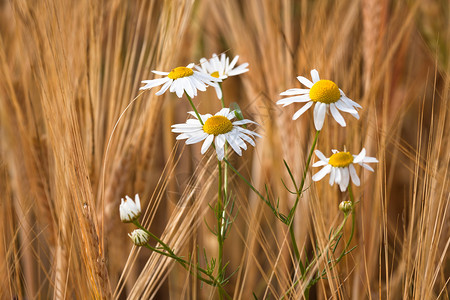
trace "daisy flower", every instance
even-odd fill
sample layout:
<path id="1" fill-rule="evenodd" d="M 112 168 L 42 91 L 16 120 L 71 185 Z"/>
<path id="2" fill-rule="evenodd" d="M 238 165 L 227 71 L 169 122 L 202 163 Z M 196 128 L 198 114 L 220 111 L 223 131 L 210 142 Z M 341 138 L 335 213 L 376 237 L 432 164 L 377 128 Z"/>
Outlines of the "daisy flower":
<path id="1" fill-rule="evenodd" d="M 302 76 L 298 76 L 297 79 L 308 88 L 306 89 L 300 89 L 296 88 L 287 90 L 281 93 L 282 96 L 292 96 L 277 101 L 277 104 L 285 106 L 298 102 L 306 102 L 306 104 L 293 115 L 293 121 L 298 118 L 315 103 L 314 112 L 314 122 L 316 130 L 321 130 L 324 122 L 326 113 L 329 111 L 333 117 L 342 127 L 346 127 L 346 123 L 339 111 L 348 112 L 357 119 L 359 119 L 358 111 L 354 108 L 362 108 L 361 106 L 347 97 L 341 89 L 333 82 L 329 80 L 320 79 L 318 71 L 314 69 L 311 72 L 312 82 L 308 79 Z"/>
<path id="2" fill-rule="evenodd" d="M 355 186 L 360 186 L 360 181 L 353 164 L 358 164 L 370 171 L 375 171 L 366 163 L 376 163 L 379 161 L 375 158 L 366 156 L 366 151 L 364 147 L 358 155 L 351 155 L 350 152 L 340 152 L 336 150 L 332 150 L 333 154 L 328 158 L 325 157 L 323 153 L 315 149 L 315 153 L 320 160 L 314 163 L 313 167 L 325 166 L 320 171 L 313 175 L 312 180 L 317 181 L 321 180 L 325 175 L 330 174 L 329 184 L 332 186 L 334 183 L 339 184 L 341 192 L 344 192 L 348 186 L 350 177 Z"/>
<path id="3" fill-rule="evenodd" d="M 161 89 L 155 95 L 161 95 L 169 89 L 170 92 L 175 92 L 180 99 L 185 91 L 191 98 L 197 95 L 197 90 L 205 91 L 208 85 L 213 86 L 217 86 L 216 82 L 221 82 L 221 79 L 198 71 L 193 70 L 194 64 L 192 63 L 185 67 L 177 67 L 168 72 L 152 71 L 154 74 L 166 76 L 165 77 L 151 80 L 144 80 L 141 82 L 146 84 L 139 90 L 146 90 L 158 86 L 163 85 Z"/>
<path id="4" fill-rule="evenodd" d="M 133 221 L 138 219 L 141 213 L 141 208 L 139 195 L 137 193 L 135 196 L 135 201 L 133 201 L 129 196 L 125 196 L 127 197 L 121 199 L 121 203 L 119 209 L 121 221 L 126 223 L 133 222 Z"/>
<path id="5" fill-rule="evenodd" d="M 204 73 L 216 78 L 223 80 L 229 77 L 241 74 L 249 71 L 248 67 L 249 63 L 244 63 L 236 67 L 235 66 L 239 57 L 240 56 L 235 56 L 230 64 L 229 58 L 223 52 L 219 58 L 215 53 L 208 61 L 206 58 L 201 58 L 200 63 L 201 67 L 196 66 L 197 70 Z M 220 100 L 222 97 L 222 91 L 220 86 L 216 85 L 215 88 L 217 96 Z"/>
<path id="6" fill-rule="evenodd" d="M 219 161 L 223 161 L 224 155 L 225 143 L 227 142 L 238 155 L 242 156 L 242 149 L 247 150 L 246 142 L 255 147 L 254 137 L 262 137 L 258 134 L 242 127 L 239 125 L 251 124 L 258 124 L 247 119 L 232 121 L 235 117 L 235 113 L 228 108 L 224 108 L 214 115 L 208 114 L 200 115 L 201 123 L 194 111 L 189 113 L 196 119 L 188 119 L 185 123 L 172 125 L 172 132 L 181 134 L 177 136 L 177 140 L 186 139 L 186 144 L 192 144 L 204 141 L 201 150 L 201 154 L 204 154 L 214 142 L 215 148 Z"/>

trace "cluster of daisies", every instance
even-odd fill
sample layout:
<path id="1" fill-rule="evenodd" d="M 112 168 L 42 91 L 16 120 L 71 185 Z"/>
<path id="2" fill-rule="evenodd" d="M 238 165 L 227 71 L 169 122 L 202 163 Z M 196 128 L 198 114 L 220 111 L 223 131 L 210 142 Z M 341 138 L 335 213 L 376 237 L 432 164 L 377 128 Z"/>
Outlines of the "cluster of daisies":
<path id="1" fill-rule="evenodd" d="M 320 79 L 318 71 L 314 69 L 311 72 L 312 81 L 302 76 L 297 77 L 298 81 L 308 88 L 297 88 L 289 89 L 281 93 L 282 96 L 289 96 L 278 101 L 277 104 L 285 106 L 295 103 L 305 103 L 293 116 L 293 121 L 298 118 L 312 106 L 314 105 L 314 126 L 317 131 L 322 130 L 326 115 L 330 113 L 336 122 L 344 128 L 346 123 L 340 111 L 348 113 L 359 120 L 358 109 L 362 108 L 359 104 L 348 98 L 340 88 L 332 80 Z M 357 186 L 361 184 L 354 165 L 358 164 L 371 171 L 374 170 L 366 163 L 375 163 L 379 161 L 375 158 L 366 156 L 366 152 L 364 148 L 358 155 L 353 155 L 349 152 L 344 151 L 332 150 L 332 155 L 328 158 L 321 152 L 317 149 L 315 153 L 320 160 L 313 164 L 313 168 L 323 166 L 321 170 L 312 177 L 313 181 L 318 181 L 324 178 L 328 174 L 330 174 L 329 184 L 332 186 L 334 183 L 338 184 L 342 192 L 347 190 L 350 180 Z"/>
<path id="2" fill-rule="evenodd" d="M 235 120 L 236 113 L 228 108 L 224 108 L 214 115 L 210 114 L 200 115 L 194 108 L 195 112 L 188 112 L 192 117 L 183 124 L 172 125 L 172 132 L 179 133 L 177 140 L 186 140 L 186 144 L 191 144 L 203 142 L 200 153 L 204 154 L 213 144 L 218 158 L 221 162 L 225 155 L 225 145 L 228 144 L 238 155 L 242 155 L 242 149 L 247 150 L 247 143 L 255 147 L 254 139 L 260 135 L 243 127 L 248 124 L 257 124 L 248 119 Z M 156 74 L 164 77 L 151 80 L 144 80 L 145 85 L 139 89 L 144 90 L 163 85 L 156 95 L 160 95 L 168 90 L 175 93 L 180 99 L 185 93 L 189 99 L 196 96 L 198 91 L 205 91 L 208 86 L 214 87 L 218 98 L 223 99 L 221 84 L 227 77 L 241 74 L 248 71 L 248 62 L 237 66 L 238 55 L 231 60 L 223 53 L 220 57 L 214 54 L 210 59 L 202 58 L 199 65 L 190 64 L 185 67 L 176 67 L 169 72 L 151 71 Z M 297 103 L 304 103 L 302 107 L 295 112 L 292 119 L 296 120 L 310 108 L 314 105 L 313 118 L 316 131 L 322 130 L 326 116 L 330 114 L 337 123 L 343 127 L 347 124 L 341 112 L 348 113 L 359 120 L 358 109 L 362 108 L 359 104 L 347 97 L 343 91 L 331 80 L 321 79 L 317 70 L 311 70 L 311 80 L 302 76 L 297 77 L 298 81 L 307 88 L 290 88 L 279 95 L 287 96 L 276 103 L 285 106 Z M 324 166 L 312 179 L 316 181 L 321 180 L 325 175 L 330 174 L 329 184 L 338 184 L 342 192 L 346 190 L 351 180 L 355 185 L 360 186 L 360 181 L 354 165 L 358 164 L 367 169 L 373 171 L 373 169 L 366 164 L 379 162 L 374 158 L 365 156 L 366 152 L 364 148 L 358 155 L 332 150 L 333 154 L 327 159 L 319 150 L 314 151 L 319 159 L 312 167 Z"/>
<path id="3" fill-rule="evenodd" d="M 224 107 L 215 114 L 200 114 L 194 105 L 192 101 L 199 91 L 206 91 L 208 86 L 214 87 L 218 97 L 224 106 L 223 96 L 221 84 L 226 78 L 248 72 L 248 62 L 237 66 L 238 56 L 231 60 L 223 53 L 220 57 L 215 54 L 210 59 L 202 58 L 199 65 L 190 64 L 185 67 L 181 66 L 173 69 L 169 72 L 155 71 L 151 72 L 164 77 L 155 79 L 141 81 L 145 84 L 139 90 L 147 90 L 161 86 L 155 95 L 161 95 L 168 91 L 174 93 L 180 98 L 185 94 L 194 110 L 187 114 L 193 118 L 187 119 L 186 123 L 172 125 L 172 131 L 179 134 L 177 140 L 186 140 L 186 144 L 193 144 L 202 142 L 201 153 L 205 154 L 212 144 L 219 161 L 223 161 L 228 144 L 238 155 L 242 156 L 242 150 L 247 150 L 247 144 L 255 146 L 255 137 L 262 137 L 257 133 L 246 128 L 247 125 L 258 123 L 247 119 L 239 118 L 239 114 L 229 108 Z M 128 235 L 138 247 L 146 245 L 152 235 L 141 226 L 138 220 L 141 213 L 140 198 L 137 194 L 134 200 L 127 196 L 121 200 L 119 209 L 121 221 L 127 223 L 132 223 L 139 227 Z"/>
<path id="4" fill-rule="evenodd" d="M 198 91 L 205 91 L 208 86 L 214 87 L 218 98 L 223 102 L 222 83 L 226 78 L 248 72 L 248 62 L 237 66 L 238 56 L 231 60 L 224 53 L 219 56 L 215 54 L 209 59 L 202 58 L 199 65 L 190 64 L 185 67 L 176 67 L 169 72 L 151 71 L 162 78 L 141 81 L 146 84 L 139 89 L 146 90 L 161 86 L 155 95 L 162 95 L 168 90 L 181 98 L 184 94 L 188 98 L 194 111 L 188 112 L 190 117 L 185 123 L 172 125 L 172 132 L 179 134 L 176 140 L 186 140 L 186 144 L 193 144 L 202 142 L 201 154 L 205 154 L 212 145 L 220 162 L 225 158 L 226 145 L 229 145 L 234 152 L 241 156 L 243 150 L 247 150 L 247 143 L 255 147 L 255 138 L 262 136 L 251 130 L 247 129 L 247 125 L 257 125 L 254 121 L 237 117 L 237 113 L 229 108 L 224 107 L 215 114 L 200 114 L 192 103 L 192 98 L 196 97 Z M 359 104 L 348 98 L 342 90 L 332 80 L 320 79 L 318 70 L 311 70 L 311 77 L 312 81 L 302 76 L 297 76 L 297 80 L 307 88 L 290 88 L 279 95 L 287 96 L 276 103 L 285 106 L 297 103 L 304 103 L 302 107 L 294 113 L 292 120 L 296 120 L 310 108 L 314 105 L 313 119 L 315 128 L 318 132 L 322 130 L 326 116 L 330 114 L 339 125 L 345 128 L 346 124 L 341 112 L 348 113 L 359 120 L 358 109 L 362 108 Z M 374 163 L 378 162 L 376 158 L 367 156 L 364 148 L 359 154 L 354 155 L 349 152 L 332 150 L 332 155 L 328 158 L 318 150 L 314 151 L 319 159 L 312 167 L 323 167 L 320 171 L 313 175 L 312 179 L 317 182 L 330 173 L 329 185 L 337 184 L 344 193 L 351 181 L 359 187 L 360 181 L 355 168 L 356 163 L 368 170 L 374 171 L 367 163 Z M 123 222 L 133 222 L 140 214 L 139 196 L 136 194 L 136 202 L 129 198 L 123 199 L 120 208 L 120 215 Z M 138 231 L 129 236 L 138 243 L 143 243 L 148 238 L 142 231 Z"/>
<path id="5" fill-rule="evenodd" d="M 248 124 L 257 124 L 249 119 L 240 119 L 234 120 L 238 117 L 234 111 L 224 107 L 214 115 L 210 114 L 199 114 L 194 106 L 194 111 L 187 113 L 193 117 L 182 124 L 176 124 L 172 126 L 172 131 L 179 134 L 177 140 L 186 140 L 186 144 L 192 144 L 203 142 L 200 153 L 204 154 L 213 144 L 216 151 L 218 160 L 222 161 L 225 156 L 225 145 L 228 144 L 238 155 L 242 156 L 242 151 L 247 149 L 247 143 L 255 146 L 255 137 L 262 137 L 258 134 L 243 127 Z M 215 54 L 210 59 L 202 58 L 199 65 L 190 64 L 185 67 L 176 67 L 169 72 L 151 71 L 155 74 L 165 76 L 161 78 L 149 80 L 144 80 L 145 85 L 139 89 L 145 90 L 162 85 L 161 89 L 155 95 L 160 95 L 167 91 L 174 92 L 180 99 L 185 93 L 189 100 L 197 95 L 197 91 L 205 91 L 208 86 L 214 87 L 218 98 L 222 99 L 223 95 L 222 93 L 221 82 L 230 76 L 238 75 L 248 71 L 248 63 L 246 63 L 236 66 L 239 56 L 234 57 L 232 61 L 223 53 L 220 57 Z"/>

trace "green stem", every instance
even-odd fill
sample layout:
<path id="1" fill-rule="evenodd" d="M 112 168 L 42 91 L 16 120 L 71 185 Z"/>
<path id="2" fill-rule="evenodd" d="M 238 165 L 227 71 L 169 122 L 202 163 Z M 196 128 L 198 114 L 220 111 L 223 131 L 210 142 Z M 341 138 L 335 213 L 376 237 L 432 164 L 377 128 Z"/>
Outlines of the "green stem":
<path id="1" fill-rule="evenodd" d="M 265 201 L 264 195 L 263 197 L 261 193 L 259 193 L 259 192 L 244 176 L 232 166 L 230 162 L 225 158 L 224 160 L 225 162 L 235 174 L 239 176 L 247 185 L 253 191 L 263 200 Z"/>
<path id="2" fill-rule="evenodd" d="M 355 205 L 354 198 L 351 184 L 349 184 L 348 191 L 349 191 L 349 195 L 352 205 L 352 212 L 351 210 L 352 218 L 352 225 L 351 234 L 348 242 L 347 243 L 346 248 L 348 248 L 353 237 L 355 228 L 355 220 L 354 203 Z"/>
<path id="3" fill-rule="evenodd" d="M 223 192 L 223 197 L 225 200 L 225 204 L 228 200 L 228 168 L 226 164 L 224 167 L 224 174 L 223 179 L 224 177 Z M 220 100 L 221 102 L 222 108 L 225 108 L 224 99 L 224 93 L 222 87 L 222 82 L 219 82 L 219 86 L 222 93 L 222 96 Z M 228 144 L 226 143 L 224 147 L 225 159 L 228 159 Z M 223 216 L 224 218 L 226 217 L 224 216 Z"/>
<path id="4" fill-rule="evenodd" d="M 294 283 L 285 293 L 285 295 L 280 299 L 284 299 L 286 295 L 288 295 L 298 284 L 301 280 L 305 279 L 308 273 L 315 264 L 320 256 L 316 256 L 318 257 L 314 257 L 314 258 L 305 269 L 301 277 L 297 279 Z M 349 215 L 347 214 L 335 233 L 330 240 L 330 243 L 338 237 L 342 231 L 345 225 Z M 309 286 L 305 288 L 305 296 L 307 292 L 309 296 L 309 290 L 311 286 Z M 337 264 L 338 260 L 336 260 Z"/>
<path id="5" fill-rule="evenodd" d="M 220 291 L 229 299 L 232 297 L 228 295 L 224 289 L 221 283 L 204 269 L 197 266 L 195 266 L 191 263 L 175 255 L 172 255 L 166 252 L 157 249 L 146 244 L 145 247 L 155 252 L 160 254 L 174 259 L 183 266 L 186 270 L 190 272 L 190 274 L 194 275 L 192 268 L 194 268 L 197 272 L 196 277 L 203 282 L 212 286 L 217 286 Z M 206 275 L 209 279 L 210 280 L 206 279 L 200 274 L 199 273 Z"/>
<path id="6" fill-rule="evenodd" d="M 202 281 L 210 285 L 218 287 L 220 294 L 225 295 L 228 299 L 232 298 L 227 294 L 222 285 L 222 280 L 218 278 L 217 279 L 202 268 L 197 266 L 193 266 L 191 262 L 185 260 L 175 254 L 168 245 L 161 240 L 155 235 L 150 232 L 141 225 L 136 219 L 133 224 L 144 231 L 161 245 L 167 252 L 162 251 L 156 248 L 152 247 L 147 244 L 146 247 L 155 252 L 170 258 L 175 259 L 179 263 L 187 270 L 193 275 L 191 267 L 194 267 L 198 272 L 203 274 L 207 276 L 209 280 L 201 276 L 201 274 L 197 274 L 197 278 Z"/>
<path id="7" fill-rule="evenodd" d="M 293 221 L 296 209 L 300 199 L 306 179 L 306 177 L 312 157 L 318 138 L 320 131 L 321 130 L 317 130 L 315 136 L 315 138 L 311 147 L 305 168 L 303 174 L 301 183 L 299 189 L 297 190 L 297 194 L 296 199 L 294 205 L 290 211 L 289 212 L 288 218 L 289 222 L 289 230 L 294 251 L 295 256 L 298 262 L 300 262 L 300 255 L 297 244 L 293 227 L 294 223 Z"/>
<path id="8" fill-rule="evenodd" d="M 354 207 L 355 202 L 351 184 L 348 186 L 349 197 L 352 204 L 352 209 L 351 213 L 352 217 L 352 224 L 351 233 L 349 238 L 345 246 L 343 251 L 337 259 L 333 261 L 334 265 L 331 265 L 330 268 L 331 269 L 338 263 L 342 260 L 342 258 L 346 255 L 354 235 L 356 222 Z M 294 289 L 301 280 L 303 280 L 314 265 L 320 256 L 314 258 L 306 268 L 305 271 L 299 279 L 295 281 L 291 287 L 285 294 L 282 298 L 283 299 Z M 349 216 L 349 214 L 345 214 L 344 219 L 331 239 L 330 242 L 336 239 L 340 235 L 343 230 Z M 306 288 L 304 293 L 305 299 L 308 299 L 309 293 L 311 287 L 309 284 Z"/>
<path id="9" fill-rule="evenodd" d="M 354 197 L 352 189 L 351 184 L 349 184 L 348 189 L 350 200 L 352 204 L 352 208 L 351 212 L 352 218 L 352 224 L 351 233 L 349 238 L 343 251 L 336 261 L 337 264 L 342 258 L 343 258 L 346 253 L 346 252 L 349 247 L 351 242 L 354 235 L 355 228 L 356 222 L 355 214 L 354 209 Z M 348 217 L 348 216 L 349 215 L 345 216 Z"/>
<path id="10" fill-rule="evenodd" d="M 222 165 L 221 161 L 218 161 L 218 170 L 219 174 L 218 187 L 218 193 L 217 212 L 216 210 L 217 218 L 217 228 L 218 252 L 218 270 L 217 279 L 221 282 L 223 279 L 223 271 L 222 267 L 223 253 L 223 245 L 224 241 L 223 236 L 223 216 L 224 210 L 223 210 L 222 187 Z M 219 299 L 224 299 L 221 290 L 219 289 Z"/>
<path id="11" fill-rule="evenodd" d="M 298 262 L 301 262 L 300 258 L 300 254 L 296 241 L 294 230 L 293 226 L 289 226 L 289 230 L 294 252 L 296 258 Z"/>
<path id="12" fill-rule="evenodd" d="M 175 255 L 162 251 L 147 244 L 146 243 L 145 247 L 155 252 L 167 257 L 174 259 L 183 266 L 186 270 L 191 271 L 192 264 L 189 262 Z M 216 285 L 217 282 L 216 279 L 205 270 L 201 268 L 197 267 L 196 266 L 197 271 L 204 274 L 210 278 L 212 280 L 210 280 L 204 278 L 199 274 L 197 274 L 198 279 L 210 285 Z"/>
<path id="13" fill-rule="evenodd" d="M 197 116 L 198 120 L 200 121 L 201 125 L 205 125 L 204 124 L 200 116 L 200 115 L 197 110 L 190 96 L 186 93 L 185 94 L 189 101 L 191 106 L 192 107 L 194 111 Z"/>
<path id="14" fill-rule="evenodd" d="M 307 287 L 304 292 L 304 297 L 305 299 L 309 299 L 309 295 L 310 287 Z"/>
<path id="15" fill-rule="evenodd" d="M 134 220 L 132 223 L 144 231 L 161 245 L 169 254 L 177 256 L 174 253 L 171 248 L 155 235 L 149 231 L 140 224 L 138 220 Z"/>
<path id="16" fill-rule="evenodd" d="M 291 220 L 291 219 L 295 213 L 295 211 L 302 193 L 303 189 L 306 179 L 307 172 L 311 161 L 314 150 L 315 147 L 317 142 L 320 131 L 319 129 L 317 132 L 316 130 L 315 138 L 312 145 L 308 156 L 306 165 L 303 174 L 301 183 L 299 188 L 297 192 L 297 195 L 296 200 L 293 207 L 292 208 L 289 213 L 289 220 Z"/>
<path id="17" fill-rule="evenodd" d="M 217 209 L 217 214 L 218 228 L 217 237 L 219 249 L 218 258 L 218 280 L 222 281 L 224 277 L 224 270 L 222 269 L 223 259 L 223 249 L 225 237 L 224 226 L 224 221 L 226 217 L 225 204 L 228 199 L 228 169 L 225 164 L 222 178 L 222 162 L 218 160 L 219 176 L 218 198 Z M 225 108 L 224 99 L 223 94 L 222 83 L 219 82 L 219 87 L 222 93 L 221 102 L 222 108 Z M 227 159 L 227 146 L 226 144 L 224 149 L 225 155 L 225 159 Z M 219 288 L 219 299 L 223 299 L 223 294 Z"/>

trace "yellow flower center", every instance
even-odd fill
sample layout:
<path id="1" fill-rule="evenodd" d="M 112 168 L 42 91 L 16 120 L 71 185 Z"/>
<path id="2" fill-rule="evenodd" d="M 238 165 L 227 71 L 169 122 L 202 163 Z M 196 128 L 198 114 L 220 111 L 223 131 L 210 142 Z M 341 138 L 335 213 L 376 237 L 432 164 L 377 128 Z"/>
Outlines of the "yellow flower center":
<path id="1" fill-rule="evenodd" d="M 332 155 L 329 160 L 329 164 L 333 166 L 334 167 L 346 167 L 350 165 L 353 161 L 353 156 L 348 152 L 339 152 Z"/>
<path id="2" fill-rule="evenodd" d="M 184 77 L 191 76 L 195 73 L 193 71 L 191 68 L 183 67 L 177 67 L 173 69 L 172 69 L 170 73 L 168 75 L 169 78 L 174 80 L 177 79 Z"/>
<path id="3" fill-rule="evenodd" d="M 320 102 L 328 104 L 333 103 L 339 100 L 340 98 L 340 92 L 338 86 L 333 82 L 329 80 L 320 80 L 314 84 L 311 88 L 309 94 L 312 101 L 316 102 Z"/>
<path id="4" fill-rule="evenodd" d="M 218 71 L 216 71 L 210 74 L 212 77 L 219 78 L 219 74 Z"/>
<path id="5" fill-rule="evenodd" d="M 223 116 L 213 116 L 211 117 L 205 121 L 203 128 L 204 132 L 208 133 L 209 134 L 214 134 L 215 136 L 226 133 L 232 130 L 233 126 L 230 120 L 227 118 Z"/>

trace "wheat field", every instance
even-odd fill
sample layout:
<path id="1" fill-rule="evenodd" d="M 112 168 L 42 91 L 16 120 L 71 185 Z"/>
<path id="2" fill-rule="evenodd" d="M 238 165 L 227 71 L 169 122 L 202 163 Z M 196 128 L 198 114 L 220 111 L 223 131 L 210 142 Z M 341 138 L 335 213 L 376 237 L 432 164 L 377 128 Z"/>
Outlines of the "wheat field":
<path id="1" fill-rule="evenodd" d="M 245 116 L 257 122 L 261 138 L 240 157 L 230 153 L 230 162 L 260 190 L 279 200 L 280 211 L 289 211 L 295 198 L 281 184 L 290 181 L 282 160 L 288 162 L 294 176 L 300 179 L 313 138 L 313 123 L 310 116 L 291 121 L 296 107 L 282 108 L 276 104 L 281 92 L 298 84 L 295 77 L 316 69 L 339 84 L 349 97 L 361 104 L 360 121 L 348 117 L 345 129 L 327 119 L 317 147 L 322 150 L 337 148 L 365 149 L 379 160 L 374 172 L 361 172 L 361 186 L 354 189 L 357 200 L 355 235 L 350 246 L 355 248 L 310 289 L 309 299 L 449 299 L 450 263 L 450 173 L 450 3 L 445 0 L 248 0 L 50 1 L 1 0 L 0 5 L 0 269 L 4 279 L 0 281 L 0 299 L 218 299 L 217 289 L 202 283 L 168 257 L 134 246 L 128 235 L 134 226 L 120 222 L 119 205 L 122 197 L 139 193 L 143 208 L 142 223 L 181 255 L 204 264 L 204 253 L 213 258 L 217 250 L 216 240 L 205 224 L 215 221 L 210 206 L 216 201 L 217 171 L 212 150 L 201 156 L 199 146 L 176 141 L 170 125 L 185 122 L 190 103 L 170 92 L 157 97 L 154 90 L 140 91 L 142 80 L 155 78 L 151 70 L 170 70 L 218 53 L 238 55 L 241 62 L 248 62 L 250 71 L 223 84 L 225 98 L 237 103 Z M 305 285 L 296 283 L 296 264 L 287 229 L 237 175 L 229 178 L 237 214 L 224 245 L 224 260 L 229 262 L 226 275 L 232 275 L 224 288 L 232 299 L 304 299 Z M 323 182 L 311 183 L 312 170 L 307 171 L 306 189 L 300 200 L 293 226 L 302 257 L 313 257 L 316 248 L 326 248 L 330 231 L 343 219 L 337 205 L 349 196 Z M 193 99 L 202 114 L 221 109 L 213 88 Z M 325 265 L 319 258 L 313 267 L 317 271 Z M 345 225 L 344 237 L 348 236 L 351 227 Z"/>

